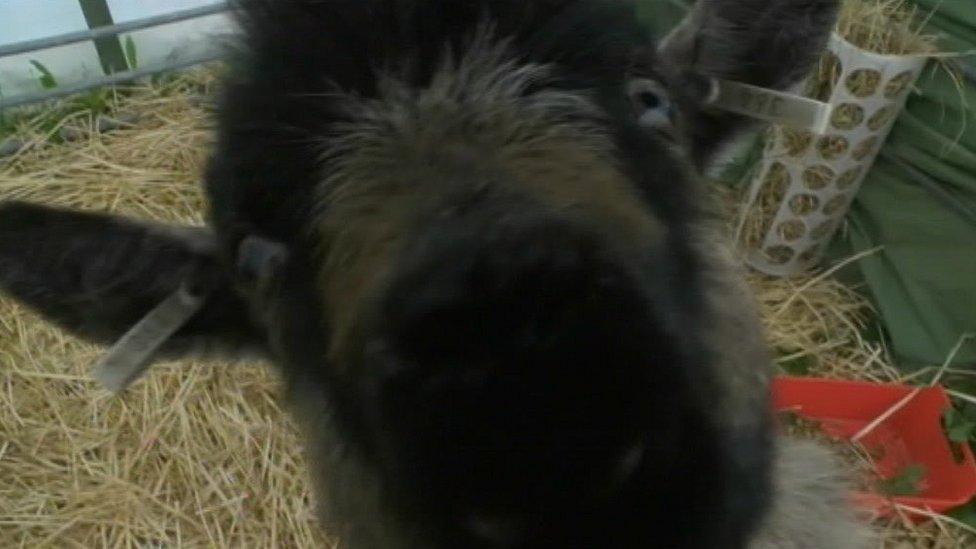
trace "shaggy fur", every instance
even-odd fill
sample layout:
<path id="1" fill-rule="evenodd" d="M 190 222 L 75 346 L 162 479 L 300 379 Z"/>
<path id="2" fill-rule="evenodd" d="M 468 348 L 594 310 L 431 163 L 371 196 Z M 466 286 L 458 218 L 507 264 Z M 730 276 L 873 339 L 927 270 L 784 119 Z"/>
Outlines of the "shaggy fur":
<path id="1" fill-rule="evenodd" d="M 687 67 L 700 74 L 777 89 L 786 89 L 803 78 L 825 47 L 829 34 L 824 30 L 832 28 L 837 8 L 837 0 L 741 0 L 733 4 L 726 0 L 698 0 L 687 17 L 661 44 L 662 57 L 680 66 Z M 698 165 L 705 165 L 742 125 L 742 119 L 734 115 L 698 112 L 692 115 L 693 120 L 687 128 Z"/>
<path id="2" fill-rule="evenodd" d="M 0 204 L 0 287 L 62 327 L 83 338 L 102 344 L 111 344 L 152 308 L 176 290 L 182 280 L 192 280 L 200 291 L 213 291 L 207 306 L 160 349 L 160 359 L 190 354 L 247 356 L 260 355 L 263 347 L 257 333 L 247 321 L 247 309 L 230 287 L 230 278 L 217 268 L 215 258 L 216 242 L 211 231 L 201 228 L 186 228 L 144 223 L 103 215 L 18 203 Z"/>
<path id="3" fill-rule="evenodd" d="M 217 290 L 202 312 L 175 337 L 253 343 L 277 363 L 310 443 L 309 461 L 321 495 L 323 520 L 353 548 L 740 547 L 858 547 L 833 483 L 811 483 L 827 465 L 786 448 L 777 460 L 767 396 L 769 361 L 749 295 L 707 222 L 697 170 L 745 122 L 703 109 L 711 75 L 771 86 L 788 86 L 807 68 L 824 41 L 836 6 L 826 0 L 704 0 L 687 24 L 657 51 L 625 2 L 589 0 L 240 0 L 238 6 L 244 34 L 220 108 L 217 147 L 206 181 L 214 246 L 195 247 L 191 238 L 102 216 L 7 204 L 0 216 L 0 286 L 67 328 L 100 342 L 117 336 L 181 283 Z M 629 97 L 633 79 L 651 80 L 667 97 Z M 643 110 L 653 108 L 671 128 L 641 126 Z M 44 247 L 28 258 L 15 243 L 43 237 Z M 810 518 L 790 509 L 808 500 L 821 506 Z"/>
<path id="4" fill-rule="evenodd" d="M 749 549 L 815 549 L 829 547 L 847 548 L 872 546 L 869 531 L 863 524 L 857 523 L 851 514 L 837 511 L 849 506 L 850 479 L 838 473 L 840 465 L 828 450 L 809 442 L 783 440 L 780 446 L 775 475 L 776 481 L 776 493 L 772 509 Z"/>

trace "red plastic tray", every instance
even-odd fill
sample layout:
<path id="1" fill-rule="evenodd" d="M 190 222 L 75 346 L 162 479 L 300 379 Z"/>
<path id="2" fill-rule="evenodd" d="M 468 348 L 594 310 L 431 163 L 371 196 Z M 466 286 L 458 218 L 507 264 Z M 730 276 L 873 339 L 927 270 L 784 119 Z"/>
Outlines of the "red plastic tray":
<path id="1" fill-rule="evenodd" d="M 893 414 L 861 440 L 861 444 L 876 458 L 875 465 L 882 478 L 891 478 L 908 466 L 918 464 L 925 466 L 927 474 L 920 484 L 920 493 L 913 496 L 894 496 L 890 498 L 876 494 L 859 492 L 854 494 L 855 501 L 881 516 L 891 515 L 894 510 L 893 503 L 939 513 L 943 513 L 968 502 L 976 493 L 976 463 L 968 445 L 953 443 L 947 439 L 942 424 L 943 413 L 951 404 L 943 387 L 924 388 L 902 408 Z M 826 434 L 839 439 L 849 439 L 913 391 L 915 387 L 900 385 L 789 377 L 778 377 L 773 382 L 773 404 L 776 411 L 792 411 L 802 417 L 819 422 Z M 914 520 L 926 520 L 924 515 L 913 515 Z"/>

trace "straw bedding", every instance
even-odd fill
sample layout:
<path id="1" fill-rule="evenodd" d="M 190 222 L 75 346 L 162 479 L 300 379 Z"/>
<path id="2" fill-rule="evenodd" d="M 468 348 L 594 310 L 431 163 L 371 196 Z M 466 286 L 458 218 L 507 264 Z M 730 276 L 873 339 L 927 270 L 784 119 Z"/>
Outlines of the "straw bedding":
<path id="1" fill-rule="evenodd" d="M 313 516 L 299 437 L 279 406 L 277 381 L 265 365 L 179 362 L 159 365 L 121 397 L 111 397 L 90 379 L 90 369 L 101 351 L 62 334 L 19 306 L 0 299 L 0 547 L 323 547 L 337 543 L 319 529 Z M 19 123 L 18 137 L 39 145 L 0 161 L 0 199 L 15 198 L 171 221 L 200 223 L 202 198 L 198 183 L 210 142 L 207 100 L 213 72 L 195 71 L 165 84 L 148 85 L 112 101 L 111 114 L 134 122 L 109 133 L 92 132 L 91 115 L 68 115 L 60 126 L 39 130 L 43 110 Z M 771 342 L 787 365 L 803 360 L 817 375 L 890 381 L 899 375 L 886 360 L 884 351 L 859 337 L 872 320 L 869 309 L 856 293 L 828 277 L 778 281 L 753 274 L 752 278 Z M 885 547 L 960 547 L 976 539 L 965 531 L 942 520 L 914 529 L 898 521 L 885 525 Z M 74 136 L 70 142 L 50 143 L 53 134 Z"/>
<path id="2" fill-rule="evenodd" d="M 329 541 L 313 521 L 300 439 L 278 404 L 276 381 L 265 365 L 181 362 L 156 366 L 147 377 L 120 398 L 111 397 L 90 380 L 90 369 L 101 351 L 50 328 L 30 312 L 5 300 L 0 303 L 0 547 L 132 547 L 297 547 L 328 546 Z M 199 183 L 210 140 L 205 98 L 212 79 L 210 72 L 198 72 L 164 85 L 146 87 L 117 102 L 115 113 L 136 118 L 133 126 L 104 134 L 94 133 L 89 115 L 69 116 L 63 124 L 81 131 L 72 142 L 34 147 L 12 158 L 0 160 L 0 196 L 184 223 L 200 223 L 203 201 Z M 47 136 L 36 129 L 45 112 L 23 123 L 17 136 L 40 142 Z M 60 126 L 47 131 L 61 136 Z"/>

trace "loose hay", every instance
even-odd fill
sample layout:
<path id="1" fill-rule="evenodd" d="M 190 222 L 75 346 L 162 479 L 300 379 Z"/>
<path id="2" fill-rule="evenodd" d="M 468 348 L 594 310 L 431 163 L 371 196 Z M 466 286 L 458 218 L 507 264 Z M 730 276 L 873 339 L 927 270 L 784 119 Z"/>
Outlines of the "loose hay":
<path id="1" fill-rule="evenodd" d="M 913 4 L 906 0 L 846 0 L 842 5 L 838 20 L 837 31 L 850 43 L 860 48 L 874 53 L 890 55 L 909 55 L 934 53 L 937 49 L 936 44 L 937 36 L 922 33 L 923 13 Z"/>
<path id="2" fill-rule="evenodd" d="M 158 366 L 120 398 L 112 397 L 93 383 L 90 370 L 102 350 L 80 343 L 47 325 L 23 308 L 5 300 L 0 301 L 0 547 L 208 547 L 327 547 L 331 542 L 317 527 L 311 512 L 309 485 L 296 431 L 278 406 L 277 382 L 263 365 L 176 363 Z M 210 88 L 212 73 L 199 71 L 165 84 L 135 90 L 130 97 L 118 97 L 112 110 L 136 117 L 133 126 L 104 134 L 91 131 L 93 121 L 85 114 L 69 116 L 62 124 L 84 135 L 65 144 L 49 143 L 37 127 L 38 118 L 24 120 L 18 136 L 36 145 L 0 162 L 0 197 L 123 213 L 137 217 L 199 224 L 203 202 L 199 181 L 211 138 L 201 94 Z"/>
<path id="3" fill-rule="evenodd" d="M 335 545 L 314 520 L 299 437 L 279 405 L 277 381 L 264 365 L 182 362 L 158 365 L 119 399 L 108 395 L 91 380 L 91 367 L 102 351 L 64 335 L 18 305 L 0 299 L 0 547 L 318 547 Z M 212 83 L 212 73 L 200 70 L 163 85 L 139 88 L 127 97 L 116 97 L 111 112 L 135 116 L 133 125 L 105 134 L 91 132 L 92 120 L 84 115 L 70 115 L 62 125 L 83 130 L 83 137 L 61 144 L 44 142 L 57 129 L 41 132 L 27 119 L 17 135 L 37 145 L 0 162 L 0 199 L 15 198 L 184 223 L 200 223 L 203 201 L 198 182 L 211 141 L 205 95 Z M 751 274 L 770 341 L 784 367 L 803 361 L 813 375 L 886 381 L 899 378 L 882 348 L 860 337 L 873 320 L 869 307 L 855 292 L 830 278 L 773 279 Z M 885 525 L 885 547 L 960 547 L 976 539 L 963 530 L 943 521 L 920 527 L 896 521 Z"/>

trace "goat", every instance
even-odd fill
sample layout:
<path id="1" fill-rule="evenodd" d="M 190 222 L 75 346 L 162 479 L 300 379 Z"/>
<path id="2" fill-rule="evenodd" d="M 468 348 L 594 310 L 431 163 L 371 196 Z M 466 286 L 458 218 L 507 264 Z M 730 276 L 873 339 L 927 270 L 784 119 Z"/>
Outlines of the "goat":
<path id="1" fill-rule="evenodd" d="M 78 336 L 107 345 L 121 336 L 168 296 L 182 295 L 195 306 L 147 360 L 197 353 L 257 352 L 276 362 L 305 435 L 324 524 L 354 548 L 753 548 L 856 548 L 864 537 L 844 502 L 844 485 L 821 450 L 776 438 L 769 405 L 770 361 L 749 293 L 716 235 L 699 175 L 725 144 L 750 125 L 744 118 L 711 110 L 707 102 L 715 78 L 783 90 L 801 79 L 822 50 L 836 13 L 836 0 L 700 0 L 680 27 L 655 46 L 627 2 L 602 0 L 239 0 L 234 6 L 244 33 L 232 56 L 218 115 L 217 144 L 205 179 L 209 211 L 207 228 L 177 228 L 16 202 L 0 205 L 0 289 Z"/>

